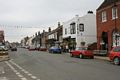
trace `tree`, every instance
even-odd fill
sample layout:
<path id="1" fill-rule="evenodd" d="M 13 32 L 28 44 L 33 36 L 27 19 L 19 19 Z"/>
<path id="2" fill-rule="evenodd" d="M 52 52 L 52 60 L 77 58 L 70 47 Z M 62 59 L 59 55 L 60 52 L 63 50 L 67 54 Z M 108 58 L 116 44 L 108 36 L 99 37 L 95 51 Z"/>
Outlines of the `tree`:
<path id="1" fill-rule="evenodd" d="M 83 40 L 81 43 L 81 46 L 85 46 L 85 42 Z"/>

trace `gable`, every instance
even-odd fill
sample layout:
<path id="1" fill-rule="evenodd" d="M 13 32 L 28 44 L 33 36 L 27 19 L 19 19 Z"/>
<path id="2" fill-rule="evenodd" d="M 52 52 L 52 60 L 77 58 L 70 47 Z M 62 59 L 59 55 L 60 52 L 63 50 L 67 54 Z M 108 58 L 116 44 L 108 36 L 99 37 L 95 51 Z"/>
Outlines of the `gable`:
<path id="1" fill-rule="evenodd" d="M 120 0 L 104 0 L 104 2 L 99 6 L 97 10 L 99 10 L 106 7 L 115 3 L 116 2 L 120 1 Z"/>

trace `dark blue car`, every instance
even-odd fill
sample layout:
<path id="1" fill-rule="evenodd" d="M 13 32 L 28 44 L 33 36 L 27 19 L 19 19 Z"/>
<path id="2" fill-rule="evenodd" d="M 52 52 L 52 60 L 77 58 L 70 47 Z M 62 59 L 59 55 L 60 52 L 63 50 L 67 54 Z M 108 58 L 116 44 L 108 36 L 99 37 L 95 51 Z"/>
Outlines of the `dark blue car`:
<path id="1" fill-rule="evenodd" d="M 61 49 L 58 47 L 54 46 L 49 49 L 49 53 L 61 53 Z"/>

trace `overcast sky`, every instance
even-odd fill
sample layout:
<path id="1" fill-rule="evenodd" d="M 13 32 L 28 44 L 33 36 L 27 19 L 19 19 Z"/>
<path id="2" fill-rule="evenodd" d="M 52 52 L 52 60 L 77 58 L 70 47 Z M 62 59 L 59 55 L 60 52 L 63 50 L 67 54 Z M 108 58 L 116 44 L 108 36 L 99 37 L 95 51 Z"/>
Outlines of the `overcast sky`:
<path id="1" fill-rule="evenodd" d="M 3 29 L 5 32 L 5 39 L 11 42 L 15 41 L 19 41 L 24 37 L 28 35 L 28 36 L 32 36 L 35 32 L 40 31 L 42 31 L 44 28 L 47 32 L 48 27 L 56 28 L 57 22 L 61 22 L 61 23 L 68 20 L 72 18 L 77 14 L 80 16 L 85 15 L 89 9 L 95 12 L 96 10 L 104 0 L 0 0 L 0 29 Z M 55 27 L 52 27 L 53 26 Z"/>

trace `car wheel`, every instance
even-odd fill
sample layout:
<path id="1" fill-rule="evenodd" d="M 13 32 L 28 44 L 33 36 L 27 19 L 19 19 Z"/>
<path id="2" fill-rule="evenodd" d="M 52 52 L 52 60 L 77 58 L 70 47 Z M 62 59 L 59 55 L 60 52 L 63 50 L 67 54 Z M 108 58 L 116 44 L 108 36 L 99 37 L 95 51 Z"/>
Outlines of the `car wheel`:
<path id="1" fill-rule="evenodd" d="M 51 53 L 50 49 L 49 52 L 50 53 Z"/>
<path id="2" fill-rule="evenodd" d="M 62 54 L 61 50 L 59 53 Z"/>
<path id="3" fill-rule="evenodd" d="M 74 54 L 70 53 L 70 57 L 73 57 L 73 55 Z"/>
<path id="4" fill-rule="evenodd" d="M 120 58 L 116 57 L 115 57 L 113 61 L 115 65 L 119 65 L 120 63 Z"/>
<path id="5" fill-rule="evenodd" d="M 81 59 L 83 59 L 83 54 L 80 54 L 79 57 Z"/>
<path id="6" fill-rule="evenodd" d="M 54 53 L 53 49 L 51 52 L 52 53 Z"/>

